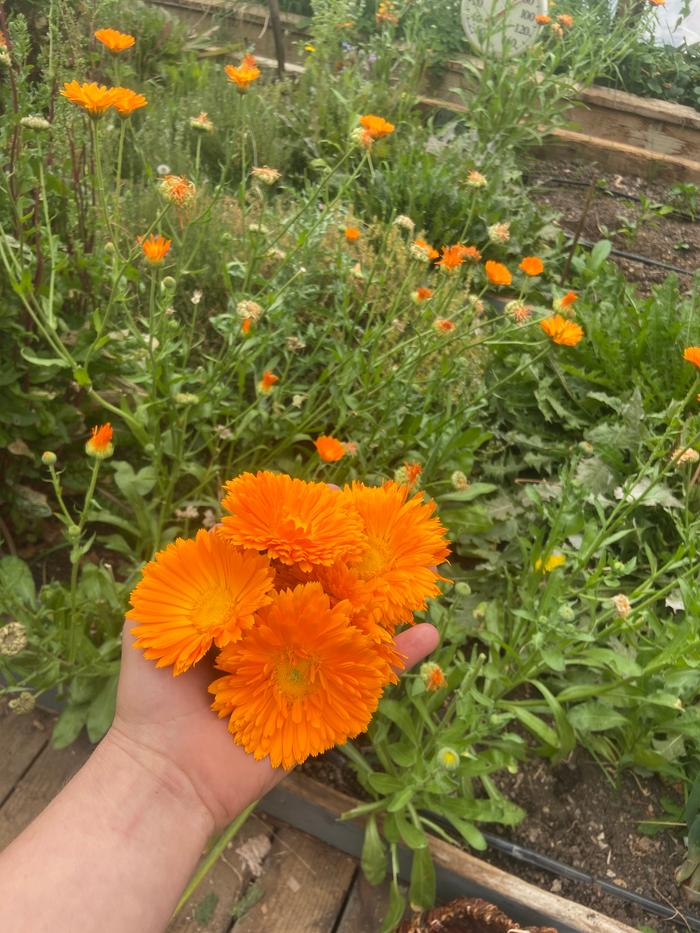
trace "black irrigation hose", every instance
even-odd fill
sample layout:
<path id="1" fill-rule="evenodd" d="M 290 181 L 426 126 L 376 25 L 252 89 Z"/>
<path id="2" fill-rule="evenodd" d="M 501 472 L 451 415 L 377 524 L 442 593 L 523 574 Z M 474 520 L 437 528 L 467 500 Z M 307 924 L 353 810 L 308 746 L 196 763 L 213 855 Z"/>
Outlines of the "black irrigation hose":
<path id="1" fill-rule="evenodd" d="M 653 259 L 614 248 L 611 248 L 610 255 L 616 256 L 679 274 L 693 277 L 699 270 L 690 270 L 681 268 L 665 262 Z M 580 245 L 590 249 L 597 244 L 579 237 L 577 243 Z M 573 234 L 561 227 L 566 236 L 573 237 Z"/>

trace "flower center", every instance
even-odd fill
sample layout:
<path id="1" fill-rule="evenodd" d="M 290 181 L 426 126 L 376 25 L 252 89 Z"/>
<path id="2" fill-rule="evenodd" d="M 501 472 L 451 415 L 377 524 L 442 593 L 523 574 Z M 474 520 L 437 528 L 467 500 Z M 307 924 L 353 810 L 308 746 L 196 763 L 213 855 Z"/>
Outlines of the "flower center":
<path id="1" fill-rule="evenodd" d="M 190 622 L 199 633 L 204 633 L 214 628 L 224 626 L 233 608 L 233 601 L 229 592 L 224 587 L 214 587 L 200 592 L 190 612 Z"/>
<path id="2" fill-rule="evenodd" d="M 317 664 L 313 659 L 299 656 L 294 651 L 287 651 L 279 660 L 275 668 L 274 678 L 280 692 L 284 698 L 291 701 L 300 699 L 315 691 L 317 684 L 316 672 Z"/>
<path id="3" fill-rule="evenodd" d="M 365 579 L 379 574 L 389 567 L 391 549 L 387 540 L 380 538 L 371 538 L 369 542 L 369 546 L 356 568 L 361 578 Z"/>

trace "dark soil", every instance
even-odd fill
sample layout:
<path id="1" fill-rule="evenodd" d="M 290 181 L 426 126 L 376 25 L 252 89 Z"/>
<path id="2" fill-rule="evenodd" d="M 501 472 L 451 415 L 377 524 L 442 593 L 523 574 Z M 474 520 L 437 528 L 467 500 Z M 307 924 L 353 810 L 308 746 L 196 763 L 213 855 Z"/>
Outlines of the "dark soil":
<path id="1" fill-rule="evenodd" d="M 580 233 L 580 242 L 594 243 L 602 239 L 610 240 L 615 250 L 640 257 L 633 259 L 612 254 L 611 258 L 637 286 L 641 294 L 650 294 L 652 286 L 662 283 L 674 269 L 683 290 L 690 290 L 693 275 L 700 267 L 700 224 L 693 221 L 693 211 L 700 219 L 700 189 L 696 193 L 695 205 L 692 194 L 672 193 L 672 186 L 648 181 L 635 177 L 604 173 L 593 165 L 582 163 L 540 161 L 532 165 L 527 177 L 533 198 L 561 216 L 557 223 L 570 237 L 575 234 L 583 217 Z M 674 207 L 674 212 L 661 217 L 659 208 Z M 668 268 L 645 264 L 644 259 L 665 264 Z M 586 201 L 592 185 L 594 191 L 586 209 Z M 641 201 L 643 197 L 650 203 L 645 206 Z"/>
<path id="2" fill-rule="evenodd" d="M 661 797 L 678 798 L 673 789 L 656 779 L 642 779 L 627 771 L 621 775 L 617 789 L 599 766 L 578 751 L 567 762 L 554 766 L 539 759 L 522 766 L 516 775 L 505 773 L 493 777 L 505 795 L 526 810 L 527 818 L 515 829 L 481 826 L 496 835 L 593 876 L 678 910 L 680 926 L 609 894 L 593 884 L 568 880 L 492 849 L 473 854 L 534 885 L 570 899 L 635 928 L 644 927 L 659 932 L 686 928 L 681 916 L 690 912 L 674 879 L 674 871 L 684 859 L 684 848 L 680 835 L 667 830 L 652 836 L 639 832 L 638 825 L 645 820 L 669 821 L 659 801 Z M 318 759 L 309 759 L 301 769 L 313 778 L 360 799 L 367 797 L 338 752 L 331 752 Z"/>

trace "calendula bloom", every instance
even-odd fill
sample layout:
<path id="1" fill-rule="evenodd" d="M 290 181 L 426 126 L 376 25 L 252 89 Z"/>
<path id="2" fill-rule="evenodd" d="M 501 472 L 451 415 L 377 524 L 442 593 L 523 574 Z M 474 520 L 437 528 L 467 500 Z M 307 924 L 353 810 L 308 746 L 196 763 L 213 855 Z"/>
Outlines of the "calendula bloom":
<path id="1" fill-rule="evenodd" d="M 476 170 L 473 170 L 468 173 L 466 181 L 467 186 L 474 188 L 483 188 L 488 184 L 487 179 L 483 174 Z"/>
<path id="2" fill-rule="evenodd" d="M 207 112 L 201 112 L 195 117 L 190 118 L 190 126 L 194 131 L 210 133 L 214 131 L 214 124 L 209 118 Z"/>
<path id="3" fill-rule="evenodd" d="M 511 274 L 507 267 L 503 264 L 489 259 L 484 266 L 485 273 L 490 283 L 497 286 L 507 286 L 511 284 L 512 280 Z"/>
<path id="4" fill-rule="evenodd" d="M 414 303 L 419 304 L 431 298 L 433 293 L 432 290 L 426 287 L 419 287 L 413 291 L 411 296 Z"/>
<path id="5" fill-rule="evenodd" d="M 179 207 L 183 207 L 191 203 L 194 199 L 196 195 L 196 188 L 194 184 L 185 177 L 168 174 L 160 180 L 158 187 L 161 193 L 167 200 Z"/>
<path id="6" fill-rule="evenodd" d="M 121 118 L 128 118 L 134 111 L 143 107 L 147 106 L 148 102 L 144 95 L 137 93 L 130 89 L 116 86 L 113 90 L 113 95 L 111 104 Z"/>
<path id="7" fill-rule="evenodd" d="M 360 116 L 359 123 L 372 140 L 375 140 L 391 134 L 395 129 L 395 125 L 386 120 L 382 117 L 371 114 Z"/>
<path id="8" fill-rule="evenodd" d="M 677 466 L 681 466 L 688 463 L 697 463 L 700 458 L 700 452 L 693 448 L 683 448 L 681 447 L 674 450 L 671 456 L 671 461 Z"/>
<path id="9" fill-rule="evenodd" d="M 666 1 L 667 0 L 649 0 L 650 3 L 655 6 L 661 6 L 665 5 Z"/>
<path id="10" fill-rule="evenodd" d="M 540 321 L 540 326 L 555 344 L 572 347 L 577 345 L 584 335 L 583 329 L 576 323 L 565 318 L 558 314 L 556 314 Z"/>
<path id="11" fill-rule="evenodd" d="M 316 51 L 316 47 L 312 44 L 308 43 L 304 45 L 304 50 L 310 54 Z"/>
<path id="12" fill-rule="evenodd" d="M 560 312 L 572 306 L 578 300 L 578 295 L 570 289 L 565 295 L 554 300 L 553 305 L 554 310 Z"/>
<path id="13" fill-rule="evenodd" d="M 422 472 L 422 468 L 421 464 L 415 461 L 404 461 L 403 465 L 397 468 L 394 473 L 394 482 L 407 485 L 410 490 L 419 483 Z"/>
<path id="14" fill-rule="evenodd" d="M 519 301 L 515 300 L 507 303 L 504 310 L 507 315 L 513 319 L 516 323 L 521 324 L 527 321 L 531 316 L 531 311 L 526 305 Z"/>
<path id="15" fill-rule="evenodd" d="M 126 34 L 114 29 L 107 28 L 95 31 L 94 36 L 97 40 L 107 47 L 110 52 L 116 54 L 120 53 L 130 48 L 134 45 L 136 40 L 132 35 Z"/>
<path id="16" fill-rule="evenodd" d="M 684 349 L 683 358 L 697 367 L 700 368 L 700 347 L 691 346 Z"/>
<path id="17" fill-rule="evenodd" d="M 566 561 L 564 555 L 559 554 L 549 555 L 543 562 L 540 558 L 535 561 L 535 570 L 540 571 L 544 573 L 548 573 L 564 565 Z"/>
<path id="18" fill-rule="evenodd" d="M 611 600 L 616 611 L 617 616 L 621 618 L 626 618 L 629 614 L 631 610 L 631 604 L 627 596 L 623 594 L 616 594 Z"/>
<path id="19" fill-rule="evenodd" d="M 537 24 L 542 25 L 546 25 L 551 23 L 551 17 L 545 14 L 540 14 L 535 16 L 535 20 Z"/>
<path id="20" fill-rule="evenodd" d="M 146 658 L 157 660 L 157 667 L 172 666 L 175 677 L 198 662 L 214 644 L 221 648 L 240 639 L 244 631 L 254 625 L 256 612 L 271 602 L 274 577 L 268 558 L 253 551 L 242 551 L 216 533 L 200 530 L 194 539 L 178 539 L 159 552 L 143 571 L 143 577 L 130 596 L 131 609 L 127 616 L 135 625 L 130 632 L 137 637 L 133 646 L 143 650 Z"/>
<path id="21" fill-rule="evenodd" d="M 240 300 L 236 306 L 236 311 L 240 318 L 244 320 L 250 320 L 257 322 L 263 312 L 263 308 L 256 302 L 251 300 Z"/>
<path id="22" fill-rule="evenodd" d="M 149 237 L 141 242 L 141 247 L 144 255 L 148 263 L 154 265 L 161 264 L 171 247 L 172 241 L 163 237 L 161 234 L 151 234 Z"/>
<path id="23" fill-rule="evenodd" d="M 420 675 L 426 688 L 430 691 L 433 692 L 446 686 L 447 682 L 443 671 L 439 664 L 432 662 L 424 662 L 420 668 Z"/>
<path id="24" fill-rule="evenodd" d="M 448 333 L 454 331 L 456 327 L 455 323 L 451 320 L 442 318 L 437 318 L 433 323 L 433 328 L 440 333 Z"/>
<path id="25" fill-rule="evenodd" d="M 277 169 L 267 166 L 256 166 L 251 169 L 251 175 L 256 179 L 260 181 L 265 185 L 270 186 L 277 182 L 281 178 L 281 174 Z"/>
<path id="26" fill-rule="evenodd" d="M 241 333 L 248 335 L 251 329 L 252 323 L 250 318 L 247 318 L 242 321 L 241 326 Z"/>
<path id="27" fill-rule="evenodd" d="M 254 56 L 247 54 L 243 59 L 240 66 L 236 67 L 232 65 L 225 66 L 224 70 L 229 80 L 236 85 L 237 89 L 242 92 L 247 91 L 249 85 L 259 78 L 261 73 L 256 64 Z"/>
<path id="28" fill-rule="evenodd" d="M 545 268 L 543 262 L 540 257 L 528 256 L 523 258 L 518 267 L 526 274 L 529 276 L 540 276 Z"/>
<path id="29" fill-rule="evenodd" d="M 501 222 L 491 225 L 487 229 L 487 233 L 490 241 L 494 243 L 506 243 L 510 238 L 510 222 Z"/>
<path id="30" fill-rule="evenodd" d="M 314 442 L 319 457 L 326 462 L 335 462 L 341 459 L 347 453 L 345 445 L 340 441 L 332 436 L 322 435 L 317 438 Z"/>
<path id="31" fill-rule="evenodd" d="M 465 260 L 468 254 L 468 248 L 459 243 L 451 246 L 443 246 L 441 256 L 436 265 L 440 267 L 447 272 L 451 272 L 457 269 Z"/>
<path id="32" fill-rule="evenodd" d="M 113 431 L 110 423 L 106 423 L 99 426 L 93 426 L 90 438 L 86 441 L 85 450 L 88 455 L 100 459 L 105 459 L 109 457 L 113 454 Z"/>
<path id="33" fill-rule="evenodd" d="M 258 613 L 258 624 L 237 644 L 223 650 L 215 663 L 226 674 L 208 687 L 215 698 L 211 708 L 221 717 L 229 717 L 228 728 L 237 743 L 258 760 L 269 757 L 272 767 L 291 768 L 339 743 L 343 743 L 366 729 L 377 706 L 384 684 L 382 662 L 369 638 L 349 622 L 349 603 L 339 603 L 333 606 L 319 584 L 311 583 L 278 593 L 273 603 Z"/>
<path id="34" fill-rule="evenodd" d="M 284 474 L 263 471 L 256 474 L 245 473 L 226 483 L 223 507 L 232 514 L 223 517 L 220 532 L 238 546 L 268 552 L 269 556 L 286 564 L 298 564 L 301 570 L 310 571 L 317 565 L 327 566 L 342 558 L 358 558 L 364 553 L 367 543 L 362 520 L 351 500 L 324 483 L 307 483 Z"/>
<path id="35" fill-rule="evenodd" d="M 410 498 L 408 486 L 389 482 L 380 487 L 366 487 L 358 483 L 344 487 L 342 498 L 359 513 L 364 525 L 367 547 L 359 560 L 348 560 L 349 568 L 371 589 L 377 610 L 377 621 L 388 628 L 400 622 L 413 622 L 412 612 L 425 608 L 427 598 L 438 594 L 437 581 L 441 579 L 435 568 L 447 558 L 449 552 L 443 526 L 434 515 L 435 503 L 423 501 L 423 495 L 418 493 Z"/>
<path id="36" fill-rule="evenodd" d="M 361 231 L 355 227 L 349 226 L 342 229 L 346 239 L 351 242 L 357 241 L 361 235 Z"/>
<path id="37" fill-rule="evenodd" d="M 60 93 L 72 103 L 86 111 L 92 118 L 96 119 L 103 115 L 105 111 L 111 107 L 114 99 L 114 89 L 93 82 L 80 84 L 76 80 L 65 83 Z"/>
<path id="38" fill-rule="evenodd" d="M 409 216 L 405 215 L 399 215 L 393 220 L 394 225 L 398 226 L 412 233 L 415 228 L 415 223 Z"/>
<path id="39" fill-rule="evenodd" d="M 410 250 L 411 255 L 418 260 L 426 263 L 438 258 L 439 254 L 429 243 L 421 239 L 415 239 L 411 245 Z"/>
<path id="40" fill-rule="evenodd" d="M 269 394 L 275 385 L 279 380 L 279 376 L 270 371 L 266 370 L 258 384 L 258 390 L 264 394 Z"/>
<path id="41" fill-rule="evenodd" d="M 572 28 L 574 21 L 572 16 L 568 14 L 561 14 L 557 16 L 557 21 L 562 27 L 567 28 Z"/>

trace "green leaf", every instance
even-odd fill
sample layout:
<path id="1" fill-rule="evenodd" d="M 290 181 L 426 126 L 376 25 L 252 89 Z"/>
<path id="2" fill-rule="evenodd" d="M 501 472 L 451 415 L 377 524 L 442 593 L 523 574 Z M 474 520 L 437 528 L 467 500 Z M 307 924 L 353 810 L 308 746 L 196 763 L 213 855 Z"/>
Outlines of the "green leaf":
<path id="1" fill-rule="evenodd" d="M 475 483 L 469 485 L 466 489 L 448 493 L 435 498 L 441 503 L 458 502 L 465 502 L 470 501 L 480 496 L 485 495 L 498 490 L 498 486 L 487 483 Z"/>
<path id="2" fill-rule="evenodd" d="M 54 727 L 52 734 L 52 744 L 54 748 L 59 749 L 66 747 L 72 743 L 78 736 L 87 718 L 88 707 L 87 703 L 79 706 L 67 706 L 60 715 Z"/>
<path id="3" fill-rule="evenodd" d="M 625 727 L 628 723 L 628 719 L 603 702 L 596 700 L 591 700 L 584 703 L 579 704 L 569 709 L 569 721 L 576 730 L 584 733 L 606 731 L 618 727 Z"/>
<path id="4" fill-rule="evenodd" d="M 409 896 L 410 907 L 414 910 L 426 910 L 433 906 L 435 899 L 436 882 L 435 869 L 429 847 L 414 850 L 412 863 Z"/>
<path id="5" fill-rule="evenodd" d="M 35 355 L 25 347 L 21 351 L 21 356 L 28 362 L 33 365 L 40 367 L 54 367 L 69 368 L 70 364 L 61 358 L 57 357 L 46 358 L 42 358 Z"/>
<path id="6" fill-rule="evenodd" d="M 371 815 L 368 819 L 365 826 L 365 831 L 361 857 L 361 867 L 369 883 L 373 885 L 378 885 L 385 879 L 387 864 L 386 850 L 378 829 L 375 817 Z"/>
<path id="7" fill-rule="evenodd" d="M 452 814 L 447 814 L 448 818 L 450 822 L 458 831 L 469 846 L 477 850 L 482 851 L 487 848 L 487 843 L 482 833 L 470 822 L 457 817 Z"/>
<path id="8" fill-rule="evenodd" d="M 74 379 L 79 386 L 86 387 L 91 386 L 91 380 L 88 371 L 82 367 L 76 367 L 73 371 L 73 375 Z"/>
<path id="9" fill-rule="evenodd" d="M 197 923 L 202 926 L 208 925 L 212 918 L 219 901 L 218 895 L 214 892 L 210 890 L 198 904 L 194 911 L 194 918 Z"/>
<path id="10" fill-rule="evenodd" d="M 115 469 L 115 481 L 120 490 L 129 498 L 142 497 L 151 492 L 157 481 L 157 472 L 153 466 L 145 466 L 135 474 L 132 465 L 125 461 L 116 461 L 113 465 Z"/>
<path id="11" fill-rule="evenodd" d="M 428 843 L 427 837 L 423 829 L 418 827 L 406 816 L 405 811 L 395 812 L 394 816 L 401 838 L 406 845 L 413 850 L 426 847 Z"/>
<path id="12" fill-rule="evenodd" d="M 387 912 L 383 920 L 380 933 L 391 933 L 400 922 L 406 909 L 406 900 L 400 890 L 396 879 L 393 879 L 390 889 L 389 902 Z"/>
<path id="13" fill-rule="evenodd" d="M 404 782 L 397 777 L 383 772 L 374 772 L 366 776 L 371 789 L 378 793 L 383 794 L 393 794 L 401 791 L 404 787 Z"/>
<path id="14" fill-rule="evenodd" d="M 391 801 L 387 806 L 387 812 L 394 813 L 404 808 L 413 798 L 415 791 L 415 787 L 411 785 L 403 788 Z"/>
<path id="15" fill-rule="evenodd" d="M 591 251 L 589 263 L 592 270 L 597 271 L 610 254 L 612 247 L 611 241 L 605 239 L 596 243 Z"/>
<path id="16" fill-rule="evenodd" d="M 12 606 L 18 603 L 28 606 L 34 605 L 36 598 L 36 589 L 30 569 L 26 562 L 16 556 L 8 555 L 0 559 L 0 610 L 10 613 L 12 612 Z"/>
<path id="17" fill-rule="evenodd" d="M 101 690 L 93 700 L 89 707 L 86 720 L 87 733 L 91 742 L 96 743 L 103 737 L 113 721 L 115 711 L 118 676 L 117 673 L 108 679 Z"/>
<path id="18" fill-rule="evenodd" d="M 559 739 L 555 731 L 547 724 L 537 716 L 525 708 L 514 705 L 511 709 L 514 714 L 526 728 L 548 745 L 558 750 L 560 744 Z"/>

